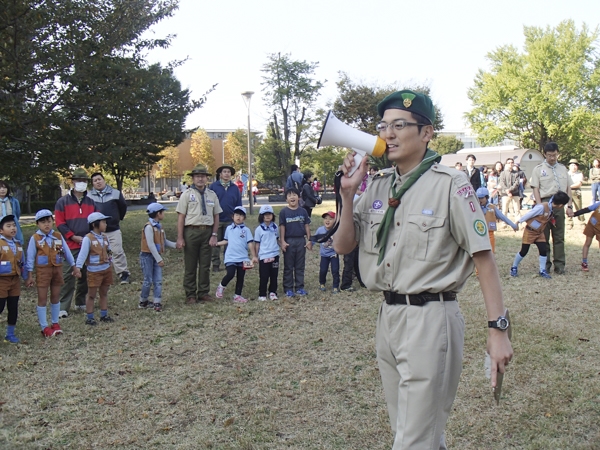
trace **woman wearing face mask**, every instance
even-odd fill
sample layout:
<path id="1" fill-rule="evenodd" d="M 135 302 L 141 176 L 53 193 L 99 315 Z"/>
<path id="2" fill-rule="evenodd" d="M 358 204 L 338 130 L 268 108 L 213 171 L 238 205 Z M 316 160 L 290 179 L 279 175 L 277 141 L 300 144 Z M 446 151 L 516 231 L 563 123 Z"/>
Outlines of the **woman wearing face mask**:
<path id="1" fill-rule="evenodd" d="M 94 201 L 87 196 L 88 174 L 82 167 L 74 170 L 71 179 L 73 187 L 67 194 L 59 199 L 55 206 L 55 219 L 56 227 L 63 236 L 74 258 L 77 259 L 83 238 L 89 231 L 87 219 L 90 214 L 96 210 Z M 82 277 L 77 279 L 72 274 L 71 268 L 66 262 L 63 266 L 63 274 L 64 284 L 61 289 L 60 296 L 60 318 L 67 317 L 74 291 L 75 295 L 75 307 L 85 311 L 87 289 L 87 269 L 85 264 L 81 270 Z"/>
<path id="2" fill-rule="evenodd" d="M 23 243 L 23 237 L 21 229 L 19 222 L 21 215 L 21 210 L 19 201 L 11 195 L 10 187 L 6 181 L 0 181 L 0 218 L 7 215 L 14 215 L 17 228 L 17 233 L 15 237 L 22 245 Z"/>

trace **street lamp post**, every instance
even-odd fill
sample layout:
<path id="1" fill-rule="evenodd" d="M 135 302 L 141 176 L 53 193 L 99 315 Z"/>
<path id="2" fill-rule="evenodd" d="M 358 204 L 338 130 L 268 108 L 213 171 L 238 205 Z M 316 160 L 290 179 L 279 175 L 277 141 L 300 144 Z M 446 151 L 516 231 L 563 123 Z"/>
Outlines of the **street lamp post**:
<path id="1" fill-rule="evenodd" d="M 252 171 L 252 162 L 250 134 L 251 134 L 250 123 L 250 104 L 251 98 L 254 93 L 253 91 L 246 91 L 241 93 L 247 106 L 248 113 L 247 122 L 247 130 L 248 162 L 248 171 L 249 183 L 248 188 L 249 210 L 249 214 L 252 215 L 253 213 L 252 180 L 253 182 Z"/>

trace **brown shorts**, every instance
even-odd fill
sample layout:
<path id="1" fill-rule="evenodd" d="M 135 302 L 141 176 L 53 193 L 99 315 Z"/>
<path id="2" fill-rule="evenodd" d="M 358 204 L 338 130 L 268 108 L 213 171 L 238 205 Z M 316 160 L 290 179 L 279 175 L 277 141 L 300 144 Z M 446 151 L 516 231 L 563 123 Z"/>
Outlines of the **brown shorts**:
<path id="1" fill-rule="evenodd" d="M 47 288 L 51 286 L 60 286 L 64 285 L 64 282 L 62 270 L 62 266 L 53 266 L 49 267 L 36 267 L 36 283 L 37 287 L 43 288 Z"/>
<path id="2" fill-rule="evenodd" d="M 113 277 L 112 266 L 102 271 L 98 272 L 91 272 L 88 266 L 87 275 L 87 283 L 89 288 L 97 288 L 101 286 L 110 286 L 113 282 Z"/>
<path id="3" fill-rule="evenodd" d="M 544 234 L 544 230 L 538 231 L 533 230 L 527 225 L 523 233 L 522 244 L 532 244 L 538 242 L 543 243 L 541 242 L 546 242 L 545 236 Z"/>
<path id="4" fill-rule="evenodd" d="M 585 236 L 593 238 L 594 236 L 600 243 L 600 234 L 596 231 L 595 227 L 588 222 L 585 227 L 583 233 Z"/>
<path id="5" fill-rule="evenodd" d="M 16 275 L 12 276 L 0 276 L 0 298 L 15 297 L 20 296 L 21 291 L 21 287 L 20 276 Z"/>

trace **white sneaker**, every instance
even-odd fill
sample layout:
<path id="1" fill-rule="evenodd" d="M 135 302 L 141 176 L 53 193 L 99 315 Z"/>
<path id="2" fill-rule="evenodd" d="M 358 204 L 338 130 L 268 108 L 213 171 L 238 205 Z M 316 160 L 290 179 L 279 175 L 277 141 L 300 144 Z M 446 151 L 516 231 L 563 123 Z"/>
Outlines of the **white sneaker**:
<path id="1" fill-rule="evenodd" d="M 61 310 L 59 313 L 59 319 L 62 318 L 67 318 L 68 316 L 68 312 L 64 310 Z"/>
<path id="2" fill-rule="evenodd" d="M 278 300 L 278 298 L 276 294 L 272 292 L 269 295 L 270 300 Z"/>
<path id="3" fill-rule="evenodd" d="M 215 296 L 218 298 L 223 298 L 223 293 L 225 288 L 220 284 L 219 285 L 216 290 Z"/>
<path id="4" fill-rule="evenodd" d="M 266 301 L 267 299 L 267 297 L 265 296 L 259 296 L 258 299 L 258 301 Z"/>

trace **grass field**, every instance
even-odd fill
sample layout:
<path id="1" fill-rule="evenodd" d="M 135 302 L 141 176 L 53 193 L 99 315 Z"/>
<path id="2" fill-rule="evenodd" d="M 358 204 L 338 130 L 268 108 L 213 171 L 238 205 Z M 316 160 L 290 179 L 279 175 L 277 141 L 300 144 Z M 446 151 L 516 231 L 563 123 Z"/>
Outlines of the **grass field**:
<path id="1" fill-rule="evenodd" d="M 34 289 L 23 290 L 17 333 L 23 343 L 0 345 L 0 449 L 122 448 L 127 449 L 390 449 L 391 436 L 374 350 L 375 322 L 382 295 L 364 290 L 335 295 L 318 291 L 318 249 L 307 255 L 307 298 L 235 305 L 231 301 L 233 284 L 229 286 L 224 299 L 214 304 L 186 306 L 182 284 L 183 256 L 177 250 L 166 254 L 163 313 L 137 309 L 141 277 L 138 258 L 141 229 L 147 216 L 141 212 L 130 212 L 123 224 L 125 244 L 134 283 L 113 286 L 109 294 L 109 309 L 116 323 L 86 328 L 83 314 L 74 313 L 60 321 L 65 335 L 43 340 L 36 319 Z M 546 280 L 537 277 L 537 252 L 534 246 L 521 265 L 518 279 L 508 275 L 513 256 L 520 247 L 520 234 L 501 230 L 497 235 L 497 256 L 506 304 L 511 310 L 515 356 L 504 381 L 503 400 L 496 406 L 483 371 L 487 319 L 477 278 L 473 275 L 458 298 L 467 323 L 464 366 L 458 394 L 446 431 L 451 449 L 600 449 L 600 299 L 598 295 L 600 254 L 596 243 L 590 252 L 590 273 L 579 271 L 583 228 L 578 225 L 567 233 L 567 274 Z M 258 294 L 258 270 L 249 271 L 244 294 L 254 301 Z M 167 236 L 174 241 L 176 216 L 172 207 L 164 219 Z M 313 212 L 313 231 L 321 223 L 320 214 L 334 206 L 326 202 Z M 211 276 L 213 294 L 223 272 Z M 35 229 L 28 225 L 24 230 L 27 239 Z M 1 316 L 0 331 L 4 332 L 6 316 Z M 246 222 L 254 230 L 256 215 Z"/>

